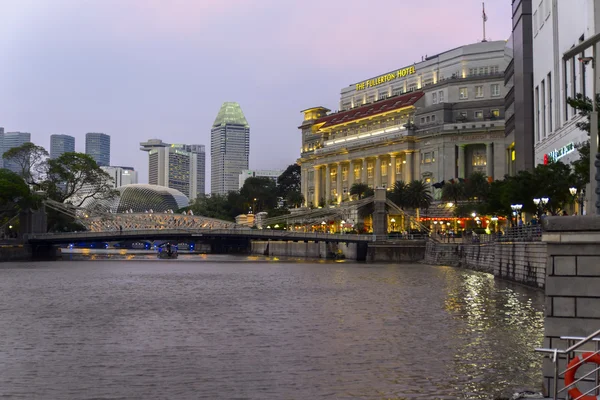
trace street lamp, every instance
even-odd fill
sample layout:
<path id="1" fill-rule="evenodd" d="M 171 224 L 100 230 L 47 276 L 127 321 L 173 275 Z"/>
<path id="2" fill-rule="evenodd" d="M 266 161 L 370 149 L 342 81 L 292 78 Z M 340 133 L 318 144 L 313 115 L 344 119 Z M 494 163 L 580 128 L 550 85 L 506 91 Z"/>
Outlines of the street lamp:
<path id="1" fill-rule="evenodd" d="M 324 221 L 321 222 L 322 227 L 324 234 L 326 231 L 326 227 L 325 229 L 326 225 L 326 222 Z"/>
<path id="2" fill-rule="evenodd" d="M 396 222 L 395 218 L 391 218 L 390 222 L 392 223 L 392 231 L 395 231 L 395 222 Z"/>
<path id="3" fill-rule="evenodd" d="M 523 206 L 522 204 L 514 204 L 510 206 L 513 211 L 513 216 L 515 217 L 515 221 L 518 226 L 518 222 L 517 215 L 520 219 L 521 215 L 520 216 L 521 212 Z M 535 200 L 534 201 L 535 203 Z"/>

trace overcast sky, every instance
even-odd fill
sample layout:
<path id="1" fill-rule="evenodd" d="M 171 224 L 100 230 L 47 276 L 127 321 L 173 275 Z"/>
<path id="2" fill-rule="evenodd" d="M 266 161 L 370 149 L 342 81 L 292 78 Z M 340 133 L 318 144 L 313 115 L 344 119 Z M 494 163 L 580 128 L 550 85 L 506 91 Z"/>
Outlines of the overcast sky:
<path id="1" fill-rule="evenodd" d="M 207 192 L 210 187 L 210 128 L 223 101 L 239 102 L 251 127 L 250 169 L 282 169 L 299 158 L 301 110 L 318 105 L 338 110 L 340 89 L 354 83 L 420 61 L 421 57 L 482 40 L 482 2 L 478 0 L 158 0 L 0 0 L 0 126 L 6 130 L 31 132 L 32 141 L 49 149 L 49 136 L 58 132 L 76 137 L 76 151 L 84 151 L 85 132 L 103 132 L 111 135 L 111 165 L 134 166 L 139 172 L 140 182 L 147 182 L 147 154 L 139 150 L 139 142 L 151 138 L 159 138 L 171 143 L 205 144 L 207 154 Z M 487 0 L 486 5 L 488 39 L 505 40 L 510 36 L 511 1 L 507 0 Z"/>

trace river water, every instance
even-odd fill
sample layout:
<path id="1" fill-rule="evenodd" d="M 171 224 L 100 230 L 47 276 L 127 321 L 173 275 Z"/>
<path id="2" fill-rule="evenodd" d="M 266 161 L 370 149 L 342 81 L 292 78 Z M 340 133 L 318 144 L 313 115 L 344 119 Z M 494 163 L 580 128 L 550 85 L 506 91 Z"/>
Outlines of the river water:
<path id="1" fill-rule="evenodd" d="M 473 399 L 490 399 L 517 389 L 538 389 L 541 381 L 541 360 L 532 350 L 541 344 L 543 333 L 543 292 L 500 281 L 487 274 L 447 267 L 419 265 L 369 265 L 350 262 L 314 262 L 226 256 L 183 256 L 176 260 L 140 259 L 140 255 L 108 260 L 0 264 L 0 398 L 49 399 Z"/>

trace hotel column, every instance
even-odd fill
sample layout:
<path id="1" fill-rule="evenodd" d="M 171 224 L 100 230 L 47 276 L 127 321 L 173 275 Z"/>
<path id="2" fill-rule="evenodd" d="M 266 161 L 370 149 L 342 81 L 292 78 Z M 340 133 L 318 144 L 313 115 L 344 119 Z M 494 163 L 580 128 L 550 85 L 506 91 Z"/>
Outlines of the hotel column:
<path id="1" fill-rule="evenodd" d="M 329 205 L 331 197 L 331 171 L 330 166 L 328 163 L 325 167 L 325 193 L 324 197 L 325 201 L 325 205 Z"/>
<path id="2" fill-rule="evenodd" d="M 314 197 L 313 206 L 315 207 L 319 207 L 319 203 L 320 197 L 319 199 L 320 193 L 320 178 L 319 174 L 320 166 L 314 166 Z"/>
<path id="3" fill-rule="evenodd" d="M 304 199 L 302 205 L 303 206 L 307 206 L 309 201 L 308 196 L 307 184 L 308 180 L 308 173 L 306 168 L 301 168 L 301 195 L 302 193 Z"/>
<path id="4" fill-rule="evenodd" d="M 494 172 L 493 151 L 493 144 L 491 143 L 487 143 L 486 146 L 486 172 L 487 176 L 493 180 L 494 176 Z"/>
<path id="5" fill-rule="evenodd" d="M 392 190 L 396 182 L 396 155 L 394 154 L 390 154 L 390 165 L 388 169 L 388 177 L 389 181 L 388 183 L 388 187 Z"/>
<path id="6" fill-rule="evenodd" d="M 457 161 L 458 165 L 458 178 L 465 178 L 465 146 L 463 145 L 459 145 L 458 148 L 458 157 Z"/>
<path id="7" fill-rule="evenodd" d="M 375 176 L 374 183 L 374 188 L 381 187 L 381 160 L 380 156 L 376 156 L 375 161 L 375 173 L 374 178 Z"/>
<path id="8" fill-rule="evenodd" d="M 367 161 L 366 157 L 362 159 L 361 181 L 362 184 L 367 184 Z"/>
<path id="9" fill-rule="evenodd" d="M 338 161 L 337 166 L 336 186 L 337 198 L 337 203 L 341 205 L 342 199 L 342 163 Z"/>
<path id="10" fill-rule="evenodd" d="M 407 184 L 413 181 L 413 153 L 411 152 L 406 152 L 406 157 L 405 164 L 403 163 L 404 169 L 405 167 L 405 175 L 404 173 L 405 178 L 404 180 Z"/>
<path id="11" fill-rule="evenodd" d="M 354 174 L 353 163 L 351 159 L 349 163 L 348 180 L 348 186 L 347 190 L 348 198 L 350 195 L 350 189 L 354 183 Z"/>

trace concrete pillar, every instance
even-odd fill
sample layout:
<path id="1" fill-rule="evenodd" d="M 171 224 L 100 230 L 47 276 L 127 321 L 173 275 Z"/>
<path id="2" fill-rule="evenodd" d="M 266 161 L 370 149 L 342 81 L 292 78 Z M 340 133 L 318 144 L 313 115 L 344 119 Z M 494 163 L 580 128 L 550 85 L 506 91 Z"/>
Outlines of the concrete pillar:
<path id="1" fill-rule="evenodd" d="M 361 183 L 366 184 L 367 182 L 367 159 L 363 157 L 362 162 L 361 179 Z"/>
<path id="2" fill-rule="evenodd" d="M 386 190 L 382 188 L 376 188 L 375 191 L 374 203 L 373 220 L 373 231 L 374 235 L 379 236 L 379 235 L 386 236 L 388 231 L 387 226 L 386 201 Z"/>
<path id="3" fill-rule="evenodd" d="M 329 205 L 331 198 L 331 171 L 330 166 L 328 163 L 325 167 L 325 197 L 324 195 L 325 201 L 325 205 Z"/>
<path id="4" fill-rule="evenodd" d="M 313 203 L 314 207 L 318 207 L 319 206 L 320 196 L 320 176 L 319 172 L 320 170 L 320 166 L 314 166 L 314 198 Z"/>
<path id="5" fill-rule="evenodd" d="M 342 201 L 342 163 L 338 161 L 337 166 L 336 189 L 337 193 L 337 202 L 339 205 Z"/>
<path id="6" fill-rule="evenodd" d="M 348 198 L 349 196 L 350 189 L 354 183 L 354 169 L 353 162 L 351 159 L 349 162 L 348 181 Z"/>
<path id="7" fill-rule="evenodd" d="M 463 145 L 459 145 L 458 148 L 458 156 L 457 160 L 458 168 L 458 178 L 465 178 L 465 146 Z"/>
<path id="8" fill-rule="evenodd" d="M 390 164 L 388 168 L 388 186 L 391 190 L 396 182 L 396 155 L 391 153 L 390 158 Z"/>
<path id="9" fill-rule="evenodd" d="M 405 153 L 406 157 L 405 163 L 403 163 L 404 171 L 404 180 L 407 184 L 413 181 L 413 153 L 411 152 L 407 152 Z"/>
<path id="10" fill-rule="evenodd" d="M 301 168 L 301 193 L 304 197 L 303 206 L 307 206 L 309 201 L 308 196 L 308 184 L 307 186 L 308 178 L 308 172 L 306 168 Z"/>
<path id="11" fill-rule="evenodd" d="M 486 173 L 488 177 L 489 178 L 493 179 L 494 177 L 494 169 L 493 148 L 493 144 L 491 143 L 487 143 L 486 146 Z"/>
<path id="12" fill-rule="evenodd" d="M 374 188 L 381 187 L 381 160 L 380 156 L 376 156 L 375 161 L 375 165 L 374 184 Z"/>

